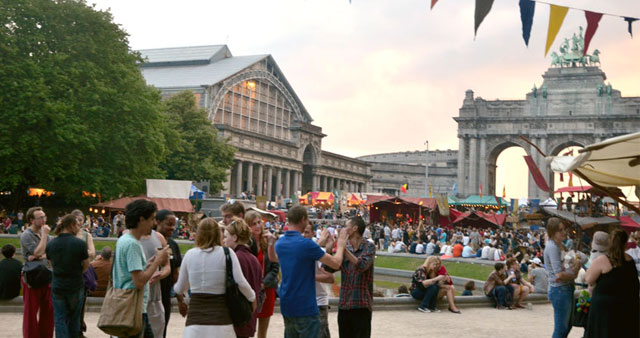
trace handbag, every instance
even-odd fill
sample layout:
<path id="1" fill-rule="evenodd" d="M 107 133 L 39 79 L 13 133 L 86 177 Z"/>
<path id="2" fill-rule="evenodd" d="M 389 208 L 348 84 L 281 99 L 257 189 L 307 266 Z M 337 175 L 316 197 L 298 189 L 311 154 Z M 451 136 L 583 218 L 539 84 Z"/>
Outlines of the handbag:
<path id="1" fill-rule="evenodd" d="M 123 337 L 131 336 L 139 334 L 143 330 L 142 310 L 144 290 L 132 289 L 119 289 L 113 287 L 113 269 L 116 263 L 115 253 L 109 282 L 100 313 L 99 320 L 97 326 L 103 332 L 112 336 Z"/>
<path id="2" fill-rule="evenodd" d="M 233 277 L 232 268 L 232 263 L 228 247 L 223 247 L 226 260 L 225 301 L 229 311 L 230 316 L 234 326 L 242 326 L 249 322 L 253 313 L 252 309 L 252 305 L 240 291 Z"/>
<path id="3" fill-rule="evenodd" d="M 52 279 L 52 272 L 40 261 L 26 261 L 23 266 L 22 270 L 24 278 L 25 283 L 31 288 L 36 289 L 44 287 L 51 283 Z"/>

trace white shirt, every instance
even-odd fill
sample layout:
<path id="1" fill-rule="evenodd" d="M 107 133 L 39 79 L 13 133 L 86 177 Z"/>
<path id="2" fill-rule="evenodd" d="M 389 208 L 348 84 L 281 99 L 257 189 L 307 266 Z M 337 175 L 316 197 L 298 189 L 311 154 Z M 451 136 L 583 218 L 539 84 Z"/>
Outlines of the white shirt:
<path id="1" fill-rule="evenodd" d="M 427 247 L 426 250 L 427 255 L 432 255 L 434 251 L 435 247 L 435 244 L 431 242 L 430 242 L 425 246 Z"/>
<path id="2" fill-rule="evenodd" d="M 469 245 L 468 244 L 470 239 L 469 236 L 465 235 L 463 237 L 463 246 Z"/>
<path id="3" fill-rule="evenodd" d="M 489 259 L 489 255 L 490 247 L 487 245 L 482 248 L 481 259 Z"/>
<path id="4" fill-rule="evenodd" d="M 405 244 L 401 241 L 398 241 L 396 245 L 395 244 L 394 252 L 401 252 L 404 245 Z"/>
<path id="5" fill-rule="evenodd" d="M 369 229 L 367 228 L 365 228 L 364 232 L 362 237 L 365 239 L 367 239 L 371 238 L 371 233 Z"/>
<path id="6" fill-rule="evenodd" d="M 328 228 L 331 235 L 334 236 L 335 228 L 332 226 Z"/>
<path id="7" fill-rule="evenodd" d="M 390 236 L 391 232 L 391 231 L 389 227 L 390 226 L 385 226 L 384 229 L 384 235 L 386 236 Z"/>
<path id="8" fill-rule="evenodd" d="M 417 244 L 416 248 L 415 250 L 416 254 L 420 254 L 424 253 L 424 245 L 422 244 Z"/>
<path id="9" fill-rule="evenodd" d="M 640 275 L 640 247 L 636 247 L 636 248 L 629 249 L 625 252 L 630 256 L 631 256 L 634 261 L 635 262 L 639 277 Z"/>
<path id="10" fill-rule="evenodd" d="M 503 250 L 499 249 L 496 249 L 494 255 L 494 259 L 492 260 L 496 261 L 500 261 L 501 259 L 500 260 L 501 252 Z"/>
<path id="11" fill-rule="evenodd" d="M 174 287 L 174 291 L 178 294 L 184 294 L 188 286 L 192 293 L 225 294 L 226 264 L 225 255 L 222 246 L 216 246 L 213 250 L 209 249 L 204 251 L 198 247 L 188 250 L 183 259 L 178 280 Z M 255 293 L 244 277 L 237 257 L 234 251 L 230 249 L 229 251 L 232 264 L 232 269 L 233 277 L 243 295 L 252 303 L 255 298 Z"/>
<path id="12" fill-rule="evenodd" d="M 331 284 L 319 282 L 316 282 L 316 295 L 317 305 L 320 306 L 325 306 L 329 305 L 328 288 L 330 288 Z M 316 261 L 316 274 L 321 270 L 322 264 L 320 261 Z M 324 248 L 321 249 L 326 252 Z"/>
<path id="13" fill-rule="evenodd" d="M 394 228 L 391 233 L 392 240 L 393 239 L 398 239 L 398 229 L 396 228 Z"/>

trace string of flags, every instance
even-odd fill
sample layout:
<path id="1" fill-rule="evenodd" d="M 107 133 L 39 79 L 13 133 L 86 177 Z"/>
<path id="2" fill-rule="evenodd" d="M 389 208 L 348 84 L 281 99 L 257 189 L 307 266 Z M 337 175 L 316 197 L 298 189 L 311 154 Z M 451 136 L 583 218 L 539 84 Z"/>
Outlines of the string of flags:
<path id="1" fill-rule="evenodd" d="M 628 24 L 628 32 L 633 39 L 632 24 L 639 18 L 628 17 L 612 14 L 595 12 L 578 8 L 561 6 L 542 1 L 534 0 L 519 0 L 520 13 L 522 25 L 522 36 L 526 46 L 528 47 L 535 9 L 536 2 L 546 4 L 550 6 L 550 12 L 546 44 L 545 47 L 545 56 L 546 56 L 558 33 L 569 10 L 570 9 L 584 11 L 587 24 L 584 41 L 583 56 L 585 56 L 592 38 L 598 28 L 601 19 L 603 15 L 615 16 L 623 18 Z M 475 0 L 474 27 L 474 41 L 480 25 L 491 10 L 494 0 Z M 430 0 L 430 8 L 432 11 L 438 0 Z"/>

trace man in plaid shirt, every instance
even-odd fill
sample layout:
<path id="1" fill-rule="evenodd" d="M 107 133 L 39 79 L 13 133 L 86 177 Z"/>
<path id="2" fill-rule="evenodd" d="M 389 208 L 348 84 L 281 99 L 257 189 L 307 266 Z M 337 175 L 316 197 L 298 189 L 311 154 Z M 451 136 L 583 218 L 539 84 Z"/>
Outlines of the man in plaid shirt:
<path id="1" fill-rule="evenodd" d="M 340 291 L 338 321 L 340 337 L 356 338 L 361 337 L 370 337 L 371 329 L 374 262 L 376 248 L 374 244 L 364 239 L 363 235 L 366 225 L 361 217 L 353 217 L 346 224 L 345 230 L 349 237 L 344 253 L 344 257 L 341 269 L 342 278 Z"/>

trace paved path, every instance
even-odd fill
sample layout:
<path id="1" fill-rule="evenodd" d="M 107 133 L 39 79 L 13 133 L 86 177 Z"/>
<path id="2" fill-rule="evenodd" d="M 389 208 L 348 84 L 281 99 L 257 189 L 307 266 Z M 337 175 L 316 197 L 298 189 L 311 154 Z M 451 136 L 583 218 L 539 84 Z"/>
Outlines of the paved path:
<path id="1" fill-rule="evenodd" d="M 553 330 L 553 317 L 551 304 L 534 305 L 532 311 L 524 309 L 518 310 L 499 310 L 484 308 L 464 308 L 461 315 L 446 312 L 425 314 L 417 311 L 374 311 L 372 322 L 372 337 L 377 338 L 408 337 L 451 337 L 482 338 L 495 336 L 506 337 L 530 338 L 550 337 Z M 0 337 L 21 337 L 22 314 L 16 313 L 0 313 L 0 321 L 5 324 L 0 332 Z M 89 327 L 88 338 L 108 337 L 96 328 L 99 313 L 86 313 L 86 320 Z M 181 337 L 184 326 L 184 320 L 179 315 L 173 314 L 168 331 L 168 337 Z M 278 338 L 283 337 L 283 320 L 281 315 L 275 314 L 272 318 L 268 336 Z M 330 329 L 333 337 L 338 337 L 337 318 L 337 312 L 330 312 L 329 317 Z M 582 338 L 583 328 L 574 328 L 569 335 L 570 338 Z"/>

